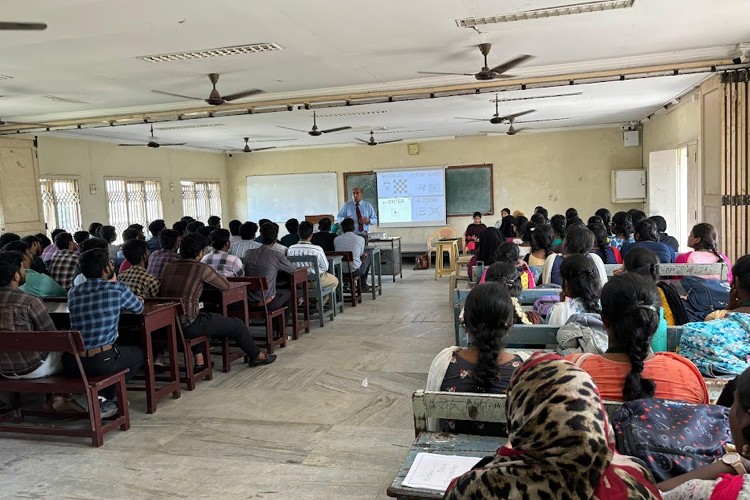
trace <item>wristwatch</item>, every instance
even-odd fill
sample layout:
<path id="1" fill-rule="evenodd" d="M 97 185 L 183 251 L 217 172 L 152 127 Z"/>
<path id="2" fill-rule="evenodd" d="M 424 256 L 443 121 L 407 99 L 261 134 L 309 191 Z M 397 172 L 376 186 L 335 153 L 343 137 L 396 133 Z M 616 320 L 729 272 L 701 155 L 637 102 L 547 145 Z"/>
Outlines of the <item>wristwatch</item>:
<path id="1" fill-rule="evenodd" d="M 727 453 L 721 457 L 721 461 L 725 464 L 730 466 L 736 471 L 737 475 L 743 475 L 747 473 L 747 472 L 742 462 L 742 458 L 737 452 L 731 452 Z"/>

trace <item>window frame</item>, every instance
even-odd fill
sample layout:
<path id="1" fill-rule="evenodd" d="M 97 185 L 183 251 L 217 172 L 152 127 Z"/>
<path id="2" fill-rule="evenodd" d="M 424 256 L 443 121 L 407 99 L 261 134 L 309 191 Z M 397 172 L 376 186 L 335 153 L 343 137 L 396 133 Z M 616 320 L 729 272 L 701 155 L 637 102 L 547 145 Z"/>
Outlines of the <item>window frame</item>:
<path id="1" fill-rule="evenodd" d="M 71 228 L 62 228 L 68 231 L 73 232 L 83 230 L 82 203 L 82 199 L 80 187 L 80 177 L 71 175 L 40 175 L 39 178 L 40 199 L 42 207 L 42 215 L 44 219 L 45 227 L 45 231 L 48 236 L 51 236 L 51 232 L 60 225 L 60 221 L 58 205 L 54 188 L 52 189 L 54 218 L 54 224 L 49 225 L 48 213 L 46 209 L 46 205 L 43 190 L 43 183 L 46 181 L 69 181 L 74 183 L 75 190 L 77 197 L 77 213 L 78 225 Z"/>
<path id="2" fill-rule="evenodd" d="M 212 178 L 181 178 L 179 183 L 183 212 L 183 216 L 190 216 L 202 222 L 206 223 L 209 216 L 216 215 L 223 218 L 223 208 L 222 183 L 220 179 Z M 197 192 L 194 187 L 198 184 L 205 184 L 207 188 L 206 191 L 210 193 L 209 185 L 214 183 L 217 187 L 218 198 L 212 198 L 209 195 L 208 202 L 209 213 L 201 215 L 197 205 Z M 196 209 L 194 213 L 189 213 L 186 204 L 185 192 L 183 187 L 183 183 L 188 183 L 192 183 L 194 196 L 193 201 Z M 218 203 L 218 212 L 210 209 L 213 208 L 212 199 Z"/>
<path id="3" fill-rule="evenodd" d="M 107 223 L 115 227 L 117 239 L 115 241 L 118 245 L 122 240 L 121 232 L 130 225 L 136 223 L 141 224 L 145 227 L 154 220 L 159 219 L 163 219 L 164 209 L 163 182 L 161 178 L 157 177 L 136 177 L 108 176 L 104 178 L 104 190 L 107 214 Z M 120 181 L 125 183 L 127 189 L 127 183 L 142 182 L 144 196 L 143 205 L 141 209 L 146 220 L 136 220 L 131 217 L 130 199 L 126 188 L 125 195 L 126 216 L 127 222 L 124 226 L 119 226 L 113 222 L 110 195 L 108 184 L 109 181 Z M 147 206 L 148 200 L 145 199 L 146 189 L 146 183 L 154 183 L 158 188 L 158 205 L 157 210 L 159 213 L 149 220 L 149 207 Z"/>

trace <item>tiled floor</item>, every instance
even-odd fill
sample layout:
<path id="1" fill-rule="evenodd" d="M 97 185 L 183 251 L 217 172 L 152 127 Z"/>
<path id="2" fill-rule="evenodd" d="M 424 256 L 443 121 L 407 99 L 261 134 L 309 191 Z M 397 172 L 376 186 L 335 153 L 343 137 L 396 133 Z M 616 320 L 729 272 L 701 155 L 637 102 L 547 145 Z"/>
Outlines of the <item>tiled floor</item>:
<path id="1" fill-rule="evenodd" d="M 452 315 L 448 305 L 447 277 L 436 283 L 432 271 L 406 271 L 396 284 L 385 278 L 383 295 L 374 302 L 367 294 L 359 306 L 351 308 L 321 329 L 314 325 L 311 333 L 279 350 L 279 359 L 271 366 L 249 369 L 236 362 L 230 374 L 217 373 L 213 381 L 200 383 L 196 392 L 183 391 L 181 400 L 162 400 L 155 415 L 144 414 L 144 396 L 139 393 L 131 394 L 132 429 L 124 433 L 117 430 L 107 435 L 103 448 L 95 449 L 84 439 L 0 435 L 0 498 L 73 498 L 77 499 L 160 498 L 371 499 L 386 498 L 385 491 L 399 467 L 413 438 L 410 394 L 424 385 L 430 361 L 440 349 L 453 343 Z M 368 387 L 361 387 L 367 377 Z"/>

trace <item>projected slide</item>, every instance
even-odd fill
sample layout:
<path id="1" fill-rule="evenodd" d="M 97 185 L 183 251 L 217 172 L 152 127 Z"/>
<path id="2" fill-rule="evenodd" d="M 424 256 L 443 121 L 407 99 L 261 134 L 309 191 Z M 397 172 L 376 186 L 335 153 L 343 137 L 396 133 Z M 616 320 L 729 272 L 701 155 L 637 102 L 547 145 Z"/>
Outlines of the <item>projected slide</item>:
<path id="1" fill-rule="evenodd" d="M 440 168 L 431 169 L 382 171 L 377 173 L 379 221 L 378 226 L 383 227 L 398 227 L 446 225 L 445 180 L 444 169 Z"/>

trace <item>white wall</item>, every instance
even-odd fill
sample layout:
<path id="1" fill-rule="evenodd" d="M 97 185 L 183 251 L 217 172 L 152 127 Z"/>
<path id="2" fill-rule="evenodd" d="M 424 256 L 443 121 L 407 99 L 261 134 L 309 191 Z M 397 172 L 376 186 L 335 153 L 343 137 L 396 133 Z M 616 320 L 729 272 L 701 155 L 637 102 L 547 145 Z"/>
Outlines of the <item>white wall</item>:
<path id="1" fill-rule="evenodd" d="M 219 180 L 222 186 L 223 224 L 228 223 L 228 196 L 225 157 L 220 153 L 208 153 L 170 148 L 153 148 L 118 147 L 115 143 L 46 136 L 39 136 L 38 159 L 41 176 L 70 176 L 78 179 L 81 197 L 82 220 L 84 228 L 95 221 L 107 224 L 107 207 L 104 185 L 104 177 L 131 177 L 159 179 L 161 183 L 164 220 L 170 225 L 183 216 L 180 179 Z M 90 194 L 90 185 L 95 186 L 95 194 Z M 175 188 L 171 191 L 170 184 Z"/>
<path id="2" fill-rule="evenodd" d="M 610 200 L 610 172 L 614 169 L 642 168 L 642 151 L 640 147 L 624 147 L 620 128 L 593 129 L 521 134 L 514 136 L 482 136 L 420 142 L 420 155 L 408 156 L 406 142 L 372 147 L 354 146 L 272 151 L 235 156 L 227 160 L 231 218 L 248 219 L 246 176 L 251 175 L 335 171 L 338 175 L 339 203 L 343 203 L 349 196 L 344 190 L 342 173 L 377 169 L 441 165 L 494 164 L 494 194 L 495 214 L 484 218 L 485 223 L 494 224 L 502 207 L 523 210 L 528 217 L 537 205 L 544 205 L 552 215 L 572 206 L 578 208 L 584 220 L 601 206 L 614 211 L 631 209 L 632 205 L 613 205 Z M 392 228 L 387 233 L 403 235 L 405 243 L 424 243 L 435 228 Z M 448 223 L 462 232 L 471 221 L 469 216 L 448 218 Z"/>

